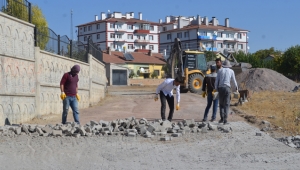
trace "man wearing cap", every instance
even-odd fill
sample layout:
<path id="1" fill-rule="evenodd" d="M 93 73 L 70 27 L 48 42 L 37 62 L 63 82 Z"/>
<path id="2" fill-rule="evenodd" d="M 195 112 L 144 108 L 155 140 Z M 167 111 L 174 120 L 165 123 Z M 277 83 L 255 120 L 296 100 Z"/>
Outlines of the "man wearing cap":
<path id="1" fill-rule="evenodd" d="M 65 124 L 67 119 L 67 116 L 68 112 L 70 106 L 73 112 L 74 121 L 80 125 L 79 118 L 78 101 L 80 101 L 80 97 L 78 94 L 78 80 L 79 82 L 78 74 L 80 70 L 80 66 L 78 65 L 74 65 L 71 69 L 71 71 L 64 74 L 61 80 L 60 85 L 61 92 L 61 96 L 60 96 L 63 101 L 63 107 L 62 120 L 62 124 Z"/>
<path id="2" fill-rule="evenodd" d="M 232 80 L 238 92 L 238 88 L 234 73 L 232 69 L 229 69 L 232 67 L 229 61 L 227 60 L 226 59 L 223 63 L 222 67 L 218 70 L 218 72 L 215 83 L 215 91 L 216 89 L 219 93 L 219 101 L 220 113 L 221 121 L 220 119 L 219 123 L 224 123 L 224 125 L 227 124 L 227 120 L 230 104 L 231 85 L 230 83 Z"/>
<path id="3" fill-rule="evenodd" d="M 213 122 L 216 118 L 216 114 L 218 106 L 218 99 L 213 100 L 213 95 L 215 91 L 214 90 L 215 80 L 217 76 L 216 70 L 216 66 L 214 65 L 212 65 L 210 66 L 211 74 L 206 75 L 204 79 L 202 88 L 203 94 L 203 96 L 204 98 L 206 94 L 207 96 L 207 105 L 205 110 L 204 117 L 202 121 L 205 122 L 207 119 L 208 113 L 210 109 L 212 104 L 213 104 L 213 113 L 210 121 Z"/>

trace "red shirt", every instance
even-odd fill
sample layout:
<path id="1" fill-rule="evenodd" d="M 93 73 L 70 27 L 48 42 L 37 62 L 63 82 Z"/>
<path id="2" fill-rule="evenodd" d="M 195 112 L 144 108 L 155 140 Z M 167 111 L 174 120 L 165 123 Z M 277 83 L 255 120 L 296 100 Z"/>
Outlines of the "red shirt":
<path id="1" fill-rule="evenodd" d="M 78 75 L 72 76 L 69 72 L 64 74 L 61 80 L 60 85 L 64 85 L 64 91 L 67 96 L 76 96 L 76 88 L 79 86 L 77 85 L 79 80 Z"/>

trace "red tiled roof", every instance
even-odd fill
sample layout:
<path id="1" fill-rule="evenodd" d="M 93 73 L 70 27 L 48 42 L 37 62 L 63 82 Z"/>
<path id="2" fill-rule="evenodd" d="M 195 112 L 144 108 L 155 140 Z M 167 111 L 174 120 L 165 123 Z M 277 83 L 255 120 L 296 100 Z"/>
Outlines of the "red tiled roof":
<path id="1" fill-rule="evenodd" d="M 119 22 L 134 23 L 148 23 L 152 25 L 159 25 L 159 23 L 143 20 L 140 20 L 135 18 L 125 19 L 127 18 L 107 18 L 103 20 L 101 20 L 90 22 L 76 26 L 77 27 L 89 25 L 94 24 L 105 22 Z"/>
<path id="2" fill-rule="evenodd" d="M 158 53 L 152 53 L 152 56 L 150 56 L 146 53 L 138 52 L 134 52 L 130 53 L 134 58 L 135 59 L 131 61 L 127 61 L 124 56 L 122 52 L 120 52 L 112 51 L 110 56 L 107 52 L 103 52 L 103 61 L 106 63 L 110 63 L 121 64 L 130 63 L 149 64 L 166 64 L 166 63 L 162 54 Z"/>
<path id="3" fill-rule="evenodd" d="M 247 31 L 249 30 L 239 29 L 240 28 L 227 27 L 222 25 L 214 26 L 210 24 L 208 25 L 200 24 L 202 25 L 189 25 L 184 27 L 180 29 L 174 29 L 166 31 L 162 32 L 164 33 L 167 32 L 172 32 L 184 30 L 197 29 L 215 30 L 219 30 L 220 29 L 226 31 Z"/>

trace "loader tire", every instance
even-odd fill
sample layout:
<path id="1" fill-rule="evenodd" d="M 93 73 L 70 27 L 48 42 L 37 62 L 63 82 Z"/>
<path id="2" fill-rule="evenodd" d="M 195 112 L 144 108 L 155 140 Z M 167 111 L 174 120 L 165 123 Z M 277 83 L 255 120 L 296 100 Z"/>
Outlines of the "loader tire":
<path id="1" fill-rule="evenodd" d="M 189 75 L 188 87 L 190 92 L 193 93 L 201 93 L 202 91 L 202 86 L 204 78 L 201 74 L 193 74 Z"/>

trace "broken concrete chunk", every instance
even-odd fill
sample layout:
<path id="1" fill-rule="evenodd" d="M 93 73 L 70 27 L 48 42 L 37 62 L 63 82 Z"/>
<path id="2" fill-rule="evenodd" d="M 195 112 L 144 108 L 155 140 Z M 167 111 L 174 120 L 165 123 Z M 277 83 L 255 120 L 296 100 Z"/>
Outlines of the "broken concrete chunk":
<path id="1" fill-rule="evenodd" d="M 53 130 L 52 133 L 53 136 L 58 136 L 62 137 L 62 130 Z"/>
<path id="2" fill-rule="evenodd" d="M 166 136 L 159 139 L 162 141 L 168 141 L 172 140 L 172 138 L 168 136 Z"/>

